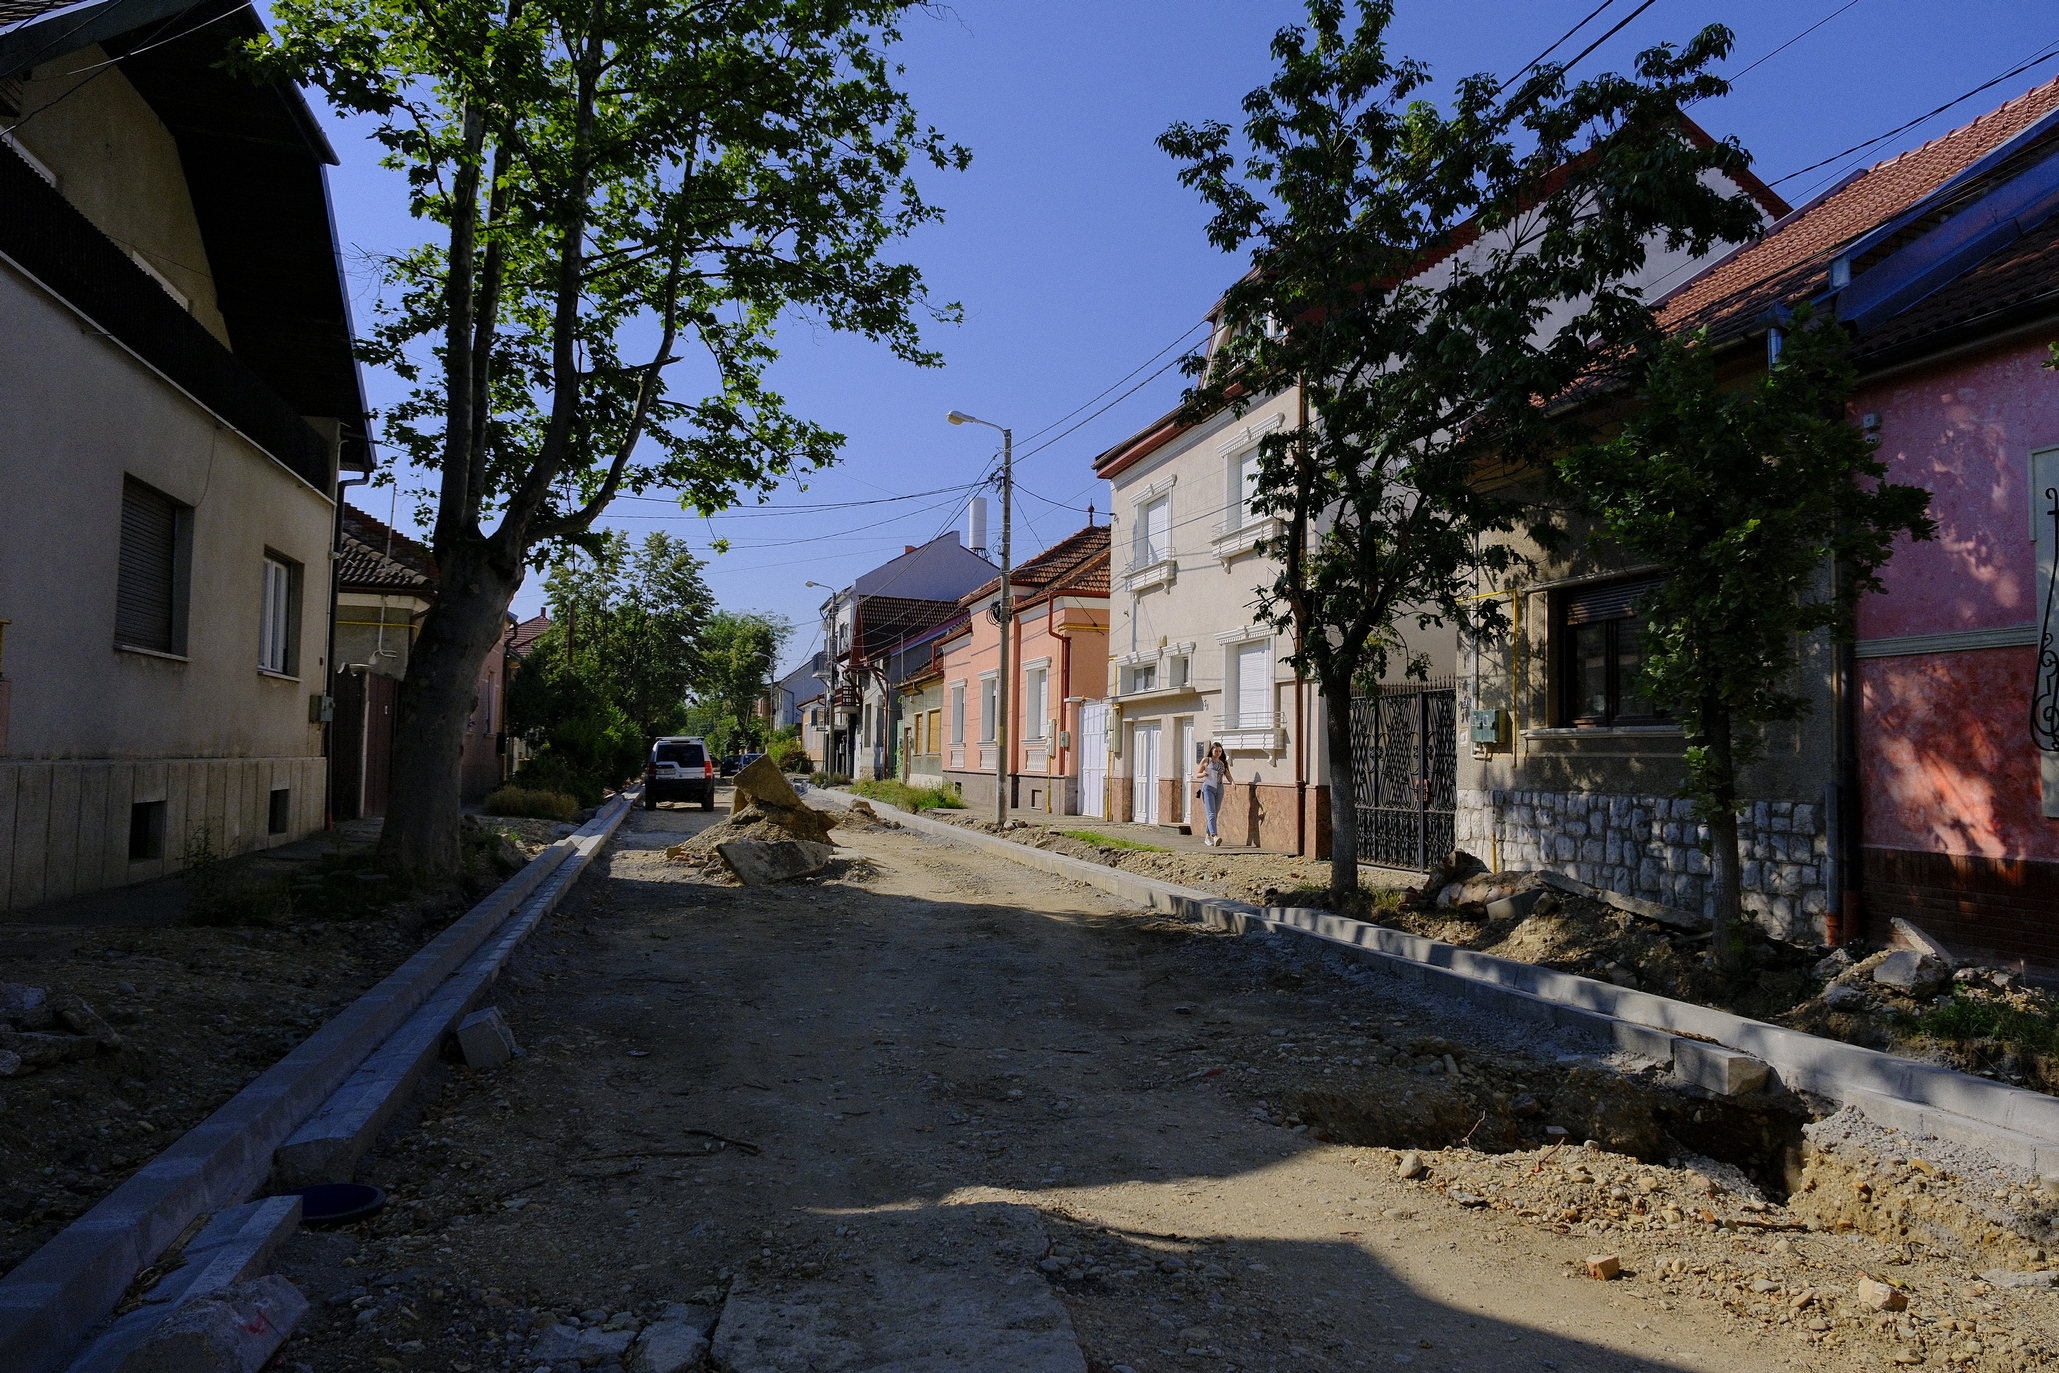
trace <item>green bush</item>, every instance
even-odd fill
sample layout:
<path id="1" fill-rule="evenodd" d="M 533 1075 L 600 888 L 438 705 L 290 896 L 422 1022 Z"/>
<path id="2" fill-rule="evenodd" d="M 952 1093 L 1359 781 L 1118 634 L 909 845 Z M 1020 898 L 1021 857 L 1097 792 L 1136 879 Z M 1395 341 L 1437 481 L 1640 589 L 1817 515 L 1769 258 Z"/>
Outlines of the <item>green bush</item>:
<path id="1" fill-rule="evenodd" d="M 810 771 L 812 761 L 802 746 L 795 740 L 780 739 L 774 741 L 769 750 L 769 755 L 780 770 L 787 773 L 800 773 Z"/>
<path id="2" fill-rule="evenodd" d="M 1060 830 L 1056 832 L 1062 835 L 1100 848 L 1158 853 L 1172 852 L 1168 849 L 1090 830 Z"/>
<path id="3" fill-rule="evenodd" d="M 930 808 L 963 809 L 966 803 L 948 786 L 913 787 L 896 779 L 868 779 L 854 784 L 853 791 L 859 796 L 880 800 L 909 811 L 917 811 Z"/>
<path id="4" fill-rule="evenodd" d="M 810 775 L 808 779 L 812 785 L 826 787 L 839 787 L 851 785 L 852 780 L 848 775 L 821 771 L 816 771 Z"/>
<path id="5" fill-rule="evenodd" d="M 482 807 L 483 814 L 499 817 L 520 817 L 564 821 L 576 819 L 582 809 L 577 798 L 562 791 L 539 789 L 510 784 L 502 787 L 488 796 Z"/>
<path id="6" fill-rule="evenodd" d="M 1921 1032 L 1946 1041 L 1995 1040 L 2020 1048 L 2045 1053 L 2059 1052 L 2059 1011 L 2051 1008 L 2029 1009 L 2004 1002 L 1963 1000 L 1919 1016 L 1916 1025 Z"/>

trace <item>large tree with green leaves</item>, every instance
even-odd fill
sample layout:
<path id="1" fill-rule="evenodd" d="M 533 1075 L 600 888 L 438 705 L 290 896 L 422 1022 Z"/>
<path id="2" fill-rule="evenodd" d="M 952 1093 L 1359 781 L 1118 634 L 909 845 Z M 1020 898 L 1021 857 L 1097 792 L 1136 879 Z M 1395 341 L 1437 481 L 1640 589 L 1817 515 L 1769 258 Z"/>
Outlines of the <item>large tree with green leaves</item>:
<path id="1" fill-rule="evenodd" d="M 694 685 L 695 710 L 692 718 L 721 752 L 761 749 L 769 740 L 770 723 L 759 714 L 776 661 L 793 633 L 791 623 L 781 616 L 769 613 L 718 611 L 707 626 L 704 654 Z"/>
<path id="2" fill-rule="evenodd" d="M 1645 623 L 1643 691 L 1682 723 L 1687 743 L 1684 788 L 1709 831 L 1715 916 L 1714 955 L 1720 966 L 1737 967 L 1741 880 L 1737 817 L 1744 804 L 1739 777 L 1762 753 L 1764 725 L 1801 719 L 1809 702 L 1793 690 L 1801 638 L 1823 630 L 1848 638 L 1858 597 L 1882 588 L 1877 576 L 1899 538 L 1928 539 L 1935 533 L 1924 488 L 1890 483 L 1869 439 L 1845 414 L 1855 380 L 1844 329 L 1801 312 L 1774 365 L 1756 377 L 1724 378 L 1706 334 L 1668 339 L 1645 350 L 1637 401 L 1613 436 L 1576 447 L 1560 458 L 1556 469 L 1595 520 L 1595 535 L 1664 577 L 1638 608 Z"/>
<path id="3" fill-rule="evenodd" d="M 1326 697 L 1333 891 L 1357 886 L 1350 703 L 1354 687 L 1382 677 L 1408 618 L 1475 629 L 1496 623 L 1495 601 L 1474 599 L 1476 574 L 1508 566 L 1504 535 L 1525 518 L 1524 506 L 1481 477 L 1488 466 L 1522 467 L 1561 442 L 1565 412 L 1548 406 L 1653 326 L 1635 280 L 1655 245 L 1696 254 L 1753 236 L 1763 216 L 1750 197 L 1710 174 L 1741 172 L 1748 160 L 1735 144 L 1691 139 L 1677 112 L 1726 88 L 1706 68 L 1729 51 L 1729 31 L 1709 27 L 1680 49 L 1659 45 L 1639 55 L 1634 72 L 1569 84 L 1560 68 L 1544 64 L 1511 93 L 1490 74 L 1460 80 L 1442 108 L 1428 97 L 1429 70 L 1388 52 L 1389 1 L 1308 0 L 1306 25 L 1281 30 L 1271 44 L 1278 74 L 1245 99 L 1241 149 L 1227 124 L 1176 125 L 1160 141 L 1213 212 L 1207 235 L 1219 249 L 1248 255 L 1252 270 L 1227 293 L 1216 343 L 1188 394 L 1187 416 L 1196 421 L 1301 387 L 1308 420 L 1264 439 L 1254 505 L 1281 518 L 1282 534 L 1261 546 L 1278 568 L 1256 609 L 1295 642 L 1292 662 Z"/>
<path id="4" fill-rule="evenodd" d="M 459 858 L 458 757 L 475 678 L 528 563 L 588 531 L 618 492 L 665 489 L 706 513 L 834 456 L 841 436 L 792 415 L 765 382 L 777 322 L 793 313 L 882 341 L 904 360 L 930 365 L 917 320 L 929 308 L 917 270 L 882 256 L 893 240 L 936 215 L 912 179 L 915 166 L 963 167 L 969 156 L 918 122 L 888 52 L 912 0 L 276 0 L 277 35 L 254 44 L 249 57 L 269 75 L 318 85 L 341 111 L 369 118 L 431 238 L 385 262 L 391 291 L 363 352 L 415 386 L 387 416 L 386 439 L 434 477 L 427 499 L 441 581 L 401 690 L 383 860 L 409 869 L 454 870 Z"/>

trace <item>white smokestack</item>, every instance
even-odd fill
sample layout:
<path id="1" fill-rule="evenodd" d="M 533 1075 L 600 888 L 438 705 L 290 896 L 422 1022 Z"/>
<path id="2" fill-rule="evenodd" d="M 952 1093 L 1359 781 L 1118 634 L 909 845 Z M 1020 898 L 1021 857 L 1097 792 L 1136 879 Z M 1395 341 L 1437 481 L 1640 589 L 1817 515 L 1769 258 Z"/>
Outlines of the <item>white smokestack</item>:
<path id="1" fill-rule="evenodd" d="M 982 496 L 975 496 L 970 500 L 967 520 L 968 532 L 967 543 L 970 550 L 983 556 L 987 553 L 987 499 Z"/>

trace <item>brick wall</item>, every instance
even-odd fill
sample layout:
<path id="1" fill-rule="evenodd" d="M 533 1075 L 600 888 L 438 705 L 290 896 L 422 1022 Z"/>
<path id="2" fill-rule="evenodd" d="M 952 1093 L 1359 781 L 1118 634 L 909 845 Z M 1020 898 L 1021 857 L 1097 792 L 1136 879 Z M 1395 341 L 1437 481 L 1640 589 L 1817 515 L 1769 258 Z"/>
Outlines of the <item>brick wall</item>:
<path id="1" fill-rule="evenodd" d="M 2059 967 L 2059 863 L 2025 859 L 2005 860 L 1867 846 L 1863 851 L 1862 896 L 1867 938 L 1885 941 L 1891 918 L 1900 917 L 1919 926 L 1962 956 L 1989 956 Z"/>

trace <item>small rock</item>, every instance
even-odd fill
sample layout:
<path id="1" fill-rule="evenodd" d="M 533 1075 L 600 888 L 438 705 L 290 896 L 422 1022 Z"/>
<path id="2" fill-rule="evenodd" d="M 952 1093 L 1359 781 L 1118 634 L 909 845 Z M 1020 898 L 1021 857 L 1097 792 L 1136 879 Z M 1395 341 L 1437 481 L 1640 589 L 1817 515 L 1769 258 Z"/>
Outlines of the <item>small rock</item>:
<path id="1" fill-rule="evenodd" d="M 1410 1150 L 1402 1156 L 1397 1166 L 1397 1175 L 1404 1179 L 1412 1179 L 1424 1174 L 1426 1169 L 1418 1151 Z"/>
<path id="2" fill-rule="evenodd" d="M 646 1328 L 638 1339 L 628 1365 L 630 1373 L 676 1373 L 698 1365 L 708 1353 L 709 1343 L 703 1331 L 684 1321 L 659 1321 Z"/>
<path id="3" fill-rule="evenodd" d="M 2043 1271 L 2021 1272 L 1999 1269 L 1984 1271 L 1981 1275 L 1983 1280 L 1997 1287 L 2018 1288 L 2052 1288 L 2059 1283 L 2059 1271 Z"/>
<path id="4" fill-rule="evenodd" d="M 1588 1276 L 1593 1279 L 1605 1281 L 1617 1279 L 1621 1273 L 1620 1259 L 1617 1254 L 1589 1255 L 1585 1261 Z"/>
<path id="5" fill-rule="evenodd" d="M 521 1052 L 512 1032 L 496 1007 L 486 1007 L 465 1017 L 456 1031 L 457 1046 L 466 1066 L 478 1070 L 501 1066 Z"/>
<path id="6" fill-rule="evenodd" d="M 1901 1311 L 1907 1308 L 1908 1302 L 1906 1294 L 1889 1284 L 1870 1277 L 1862 1276 L 1856 1285 L 1855 1296 L 1860 1303 L 1876 1311 Z"/>
<path id="7" fill-rule="evenodd" d="M 1751 1285 L 1751 1289 L 1755 1294 L 1763 1295 L 1775 1292 L 1780 1290 L 1781 1284 L 1765 1278 L 1754 1279 Z"/>
<path id="8" fill-rule="evenodd" d="M 122 1036 L 75 994 L 64 993 L 50 999 L 49 1006 L 66 1026 L 76 1034 L 93 1039 L 101 1046 L 111 1050 L 119 1050 L 123 1044 Z"/>
<path id="9" fill-rule="evenodd" d="M 1872 978 L 1877 983 L 1905 993 L 1919 1001 L 1933 996 L 1950 981 L 1951 965 L 1942 959 L 1910 949 L 1899 949 L 1892 952 L 1873 969 Z"/>
<path id="10" fill-rule="evenodd" d="M 1825 990 L 1823 1000 L 1830 1010 L 1848 1011 L 1857 1010 L 1867 1005 L 1869 999 L 1862 987 L 1849 983 L 1834 983 Z"/>
<path id="11" fill-rule="evenodd" d="M 1841 947 L 1833 950 L 1830 954 L 1813 965 L 1811 972 L 1815 978 L 1827 981 L 1836 977 L 1851 967 L 1856 960 L 1847 949 Z"/>
<path id="12" fill-rule="evenodd" d="M 544 1362 L 576 1361 L 583 1367 L 591 1367 L 608 1359 L 620 1359 L 635 1338 L 634 1332 L 623 1330 L 580 1329 L 569 1325 L 553 1325 L 540 1336 L 532 1350 L 532 1357 Z"/>

